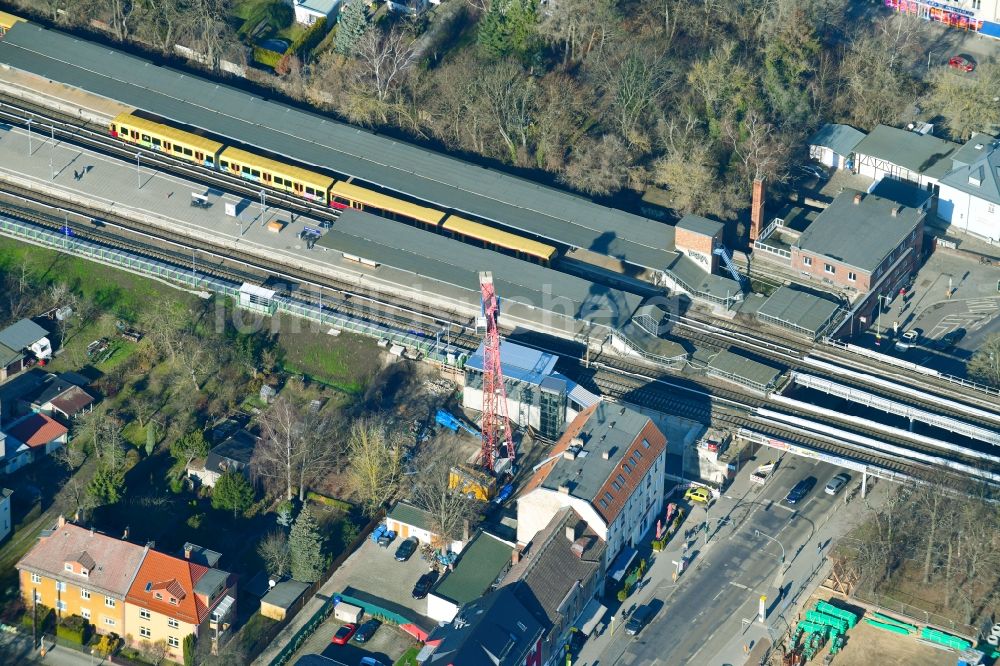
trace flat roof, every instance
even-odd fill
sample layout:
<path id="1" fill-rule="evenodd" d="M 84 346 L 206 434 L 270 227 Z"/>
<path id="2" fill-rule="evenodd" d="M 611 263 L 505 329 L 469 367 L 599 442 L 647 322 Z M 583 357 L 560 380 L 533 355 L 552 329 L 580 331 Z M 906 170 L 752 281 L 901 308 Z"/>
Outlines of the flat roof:
<path id="1" fill-rule="evenodd" d="M 693 214 L 686 214 L 676 223 L 676 228 L 682 229 L 709 236 L 714 236 L 725 227 L 724 223 L 713 220 Z"/>
<path id="2" fill-rule="evenodd" d="M 921 211 L 901 205 L 894 201 L 871 194 L 865 194 L 856 190 L 844 189 L 801 235 L 796 244 L 802 252 L 832 259 L 867 272 L 873 272 L 881 263 L 913 230 L 924 215 Z M 891 212 L 899 206 L 903 209 L 895 216 Z M 860 203 L 855 204 L 854 199 L 860 193 L 862 197 Z"/>
<path id="3" fill-rule="evenodd" d="M 259 97 L 219 83 L 153 63 L 104 46 L 29 23 L 17 23 L 0 43 L 0 63 L 142 109 L 175 122 L 257 146 L 267 151 L 406 194 L 440 208 L 476 216 L 545 239 L 606 255 L 659 271 L 668 263 L 673 229 L 668 225 L 620 210 L 598 205 L 584 198 L 502 172 L 454 158 Z"/>
<path id="4" fill-rule="evenodd" d="M 431 521 L 430 514 L 426 511 L 418 507 L 403 501 L 398 501 L 389 511 L 386 516 L 387 519 L 392 520 L 424 530 L 431 531 Z"/>
<path id="5" fill-rule="evenodd" d="M 882 178 L 871 188 L 870 193 L 914 209 L 922 207 L 932 196 L 931 192 L 918 186 L 914 183 L 893 178 Z"/>
<path id="6" fill-rule="evenodd" d="M 677 255 L 667 268 L 669 272 L 696 292 L 702 294 L 707 294 L 719 299 L 725 299 L 742 294 L 742 286 L 733 279 L 707 272 L 689 257 L 681 253 L 677 253 Z"/>
<path id="7" fill-rule="evenodd" d="M 772 293 L 757 311 L 759 317 L 776 321 L 792 328 L 801 329 L 810 333 L 814 336 L 819 334 L 840 309 L 840 305 L 830 299 L 789 286 L 781 286 Z"/>
<path id="8" fill-rule="evenodd" d="M 479 271 L 492 271 L 503 310 L 503 301 L 518 302 L 539 310 L 614 328 L 624 325 L 641 302 L 641 296 L 611 288 L 496 252 L 479 248 L 424 230 L 356 210 L 344 210 L 335 225 L 317 241 L 316 246 L 345 253 L 394 268 L 427 280 L 438 282 L 479 294 Z"/>
<path id="9" fill-rule="evenodd" d="M 553 354 L 522 346 L 502 338 L 500 349 L 502 372 L 505 378 L 511 379 L 524 383 L 535 385 L 539 385 L 547 378 L 551 377 L 558 358 Z M 483 371 L 485 342 L 480 344 L 476 351 L 466 362 L 466 367 Z"/>
<path id="10" fill-rule="evenodd" d="M 460 559 L 452 570 L 434 588 L 433 594 L 451 601 L 460 606 L 484 595 L 490 586 L 511 563 L 511 554 L 514 549 L 511 545 L 485 532 L 480 532 L 462 552 Z"/>
<path id="11" fill-rule="evenodd" d="M 286 580 L 278 583 L 265 594 L 261 599 L 261 604 L 267 604 L 281 608 L 287 609 L 291 607 L 295 602 L 309 587 L 308 583 L 292 580 Z"/>
<path id="12" fill-rule="evenodd" d="M 721 350 L 712 360 L 709 365 L 709 372 L 734 377 L 763 388 L 772 385 L 782 373 L 782 370 L 734 353 L 727 350 Z"/>
<path id="13" fill-rule="evenodd" d="M 885 125 L 878 125 L 856 145 L 854 150 L 856 154 L 878 157 L 914 172 L 936 178 L 942 177 L 951 167 L 951 155 L 958 149 L 958 145 L 929 134 L 922 134 Z"/>
<path id="14" fill-rule="evenodd" d="M 845 157 L 850 155 L 861 140 L 865 137 L 865 133 L 848 125 L 838 124 L 825 124 L 809 138 L 808 144 L 829 148 L 835 153 Z"/>

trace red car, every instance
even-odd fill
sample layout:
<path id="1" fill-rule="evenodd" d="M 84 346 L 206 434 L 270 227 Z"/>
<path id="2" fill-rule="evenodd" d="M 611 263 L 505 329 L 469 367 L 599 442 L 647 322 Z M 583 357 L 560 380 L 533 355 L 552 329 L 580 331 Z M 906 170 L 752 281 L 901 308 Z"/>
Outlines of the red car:
<path id="1" fill-rule="evenodd" d="M 960 71 L 971 72 L 975 69 L 976 64 L 971 56 L 965 54 L 961 54 L 951 57 L 948 64 L 952 68 Z"/>
<path id="2" fill-rule="evenodd" d="M 334 635 L 331 642 L 338 645 L 345 645 L 355 633 L 357 629 L 357 624 L 350 623 L 341 626 Z"/>

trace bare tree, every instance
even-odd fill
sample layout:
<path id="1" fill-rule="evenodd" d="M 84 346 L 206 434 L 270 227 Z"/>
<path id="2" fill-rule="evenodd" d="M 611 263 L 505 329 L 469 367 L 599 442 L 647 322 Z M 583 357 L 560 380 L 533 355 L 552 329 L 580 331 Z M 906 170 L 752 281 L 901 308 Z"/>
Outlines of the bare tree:
<path id="1" fill-rule="evenodd" d="M 650 52 L 643 46 L 633 44 L 620 59 L 613 63 L 607 63 L 604 68 L 604 85 L 611 95 L 611 115 L 617 129 L 628 145 L 649 150 L 649 138 L 643 124 L 649 125 L 667 85 L 664 63 L 658 56 Z"/>
<path id="2" fill-rule="evenodd" d="M 372 418 L 364 418 L 354 422 L 351 430 L 348 446 L 349 467 L 348 472 L 348 481 L 352 489 L 360 498 L 366 515 L 372 516 L 397 494 L 402 478 L 402 443 L 399 433 L 388 430 L 384 424 Z"/>
<path id="3" fill-rule="evenodd" d="M 783 181 L 782 173 L 791 149 L 778 135 L 775 127 L 764 119 L 761 113 L 755 110 L 750 110 L 741 123 L 729 122 L 725 123 L 725 132 L 735 155 L 740 164 L 740 170 L 744 176 L 745 185 L 748 190 L 756 179 L 766 179 L 771 182 Z"/>
<path id="4" fill-rule="evenodd" d="M 331 414 L 322 412 L 315 414 L 309 413 L 304 415 L 302 434 L 295 462 L 297 470 L 299 493 L 299 500 L 304 501 L 308 488 L 336 468 L 341 459 L 343 452 L 339 442 L 340 420 Z"/>
<path id="5" fill-rule="evenodd" d="M 994 134 L 1000 127 L 1000 64 L 993 62 L 985 62 L 978 66 L 974 76 L 968 76 L 943 67 L 936 71 L 930 79 L 930 93 L 927 100 L 929 106 L 943 117 L 948 128 L 956 139 L 966 140 L 975 132 Z"/>
<path id="6" fill-rule="evenodd" d="M 412 501 L 430 514 L 432 531 L 442 540 L 435 546 L 441 547 L 464 537 L 467 529 L 474 524 L 479 515 L 481 503 L 452 488 L 452 468 L 462 457 L 459 443 L 450 436 L 444 436 L 435 441 L 434 446 L 425 448 L 415 461 L 416 472 L 410 492 Z"/>
<path id="7" fill-rule="evenodd" d="M 528 145 L 528 133 L 533 121 L 535 89 L 534 80 L 526 75 L 520 66 L 508 59 L 479 70 L 479 85 L 481 97 L 486 103 L 492 123 L 508 150 L 511 162 L 518 162 L 518 152 L 526 156 Z"/>
<path id="8" fill-rule="evenodd" d="M 578 141 L 563 172 L 560 176 L 560 180 L 577 189 L 592 194 L 604 195 L 621 190 L 628 183 L 630 158 L 623 141 L 616 134 L 605 134 L 599 141 L 588 138 L 584 138 Z"/>
<path id="9" fill-rule="evenodd" d="M 286 499 L 291 500 L 295 495 L 293 488 L 299 447 L 302 434 L 299 415 L 291 402 L 283 396 L 278 396 L 272 404 L 260 415 L 260 422 L 262 439 L 255 449 L 250 466 L 255 477 L 262 480 L 273 489 L 282 488 Z"/>
<path id="10" fill-rule="evenodd" d="M 280 530 L 275 530 L 267 534 L 259 543 L 257 551 L 262 559 L 269 574 L 275 577 L 282 577 L 290 570 L 291 556 L 289 549 L 287 534 Z"/>
<path id="11" fill-rule="evenodd" d="M 400 84 L 414 64 L 415 56 L 412 40 L 404 31 L 396 28 L 385 31 L 375 28 L 369 28 L 362 36 L 357 45 L 355 54 L 359 65 L 357 71 L 362 80 L 370 84 L 378 102 L 385 104 L 391 92 Z"/>

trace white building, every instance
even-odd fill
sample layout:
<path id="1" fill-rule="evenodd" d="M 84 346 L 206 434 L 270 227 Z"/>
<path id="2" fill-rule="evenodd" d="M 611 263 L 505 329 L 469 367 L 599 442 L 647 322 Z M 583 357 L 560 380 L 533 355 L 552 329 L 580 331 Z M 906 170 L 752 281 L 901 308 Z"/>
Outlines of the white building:
<path id="1" fill-rule="evenodd" d="M 290 0 L 294 10 L 295 21 L 304 25 L 312 25 L 322 18 L 329 20 L 339 10 L 340 0 Z"/>
<path id="2" fill-rule="evenodd" d="M 938 217 L 947 222 L 953 229 L 988 239 L 992 242 L 1000 242 L 1000 144 L 992 136 L 975 133 L 970 141 L 952 156 L 952 170 L 941 179 L 937 211 Z"/>
<path id="3" fill-rule="evenodd" d="M 907 130 L 881 125 L 875 128 L 854 147 L 856 172 L 878 181 L 887 176 L 912 182 L 933 191 L 939 182 L 952 168 L 951 155 L 960 148 L 957 144 L 935 137 L 931 134 L 932 126 L 923 124 Z"/>
<path id="4" fill-rule="evenodd" d="M 648 417 L 621 405 L 601 402 L 580 413 L 554 447 L 550 458 L 539 466 L 518 500 L 517 540 L 520 545 L 528 544 L 539 531 L 546 527 L 558 511 L 570 506 L 607 545 L 602 565 L 611 578 L 623 573 L 636 553 L 634 548 L 654 525 L 663 506 L 666 465 L 666 438 Z"/>
<path id="5" fill-rule="evenodd" d="M 11 512 L 11 496 L 13 491 L 3 487 L 0 491 L 0 543 L 10 534 L 12 529 Z"/>
<path id="6" fill-rule="evenodd" d="M 29 319 L 23 319 L 0 331 L 0 344 L 16 352 L 27 350 L 31 352 L 36 358 L 46 360 L 52 358 L 52 348 L 46 330 Z"/>
<path id="7" fill-rule="evenodd" d="M 885 6 L 916 17 L 946 25 L 962 31 L 973 32 L 1000 39 L 1000 0 L 884 0 Z M 949 51 L 942 55 L 946 58 Z"/>
<path id="8" fill-rule="evenodd" d="M 385 519 L 386 528 L 396 533 L 398 541 L 414 536 L 423 544 L 428 544 L 438 548 L 442 547 L 441 540 L 431 526 L 431 517 L 428 512 L 404 501 L 399 501 L 388 512 Z M 454 540 L 447 546 L 449 551 L 456 554 L 461 553 L 468 538 L 467 533 L 463 539 Z"/>
<path id="9" fill-rule="evenodd" d="M 855 147 L 865 137 L 865 133 L 850 126 L 841 124 L 826 124 L 815 133 L 808 141 L 809 152 L 810 158 L 814 159 L 827 167 L 835 169 L 847 168 L 847 163 L 851 161 Z"/>
<path id="10" fill-rule="evenodd" d="M 544 436 L 553 439 L 558 438 L 567 423 L 573 420 L 581 410 L 597 403 L 599 398 L 554 370 L 558 357 L 552 354 L 541 352 L 502 339 L 501 344 L 501 370 L 505 379 L 508 416 L 519 427 L 531 427 Z M 482 412 L 483 392 L 484 344 L 465 363 L 465 387 L 463 391 L 463 407 Z"/>

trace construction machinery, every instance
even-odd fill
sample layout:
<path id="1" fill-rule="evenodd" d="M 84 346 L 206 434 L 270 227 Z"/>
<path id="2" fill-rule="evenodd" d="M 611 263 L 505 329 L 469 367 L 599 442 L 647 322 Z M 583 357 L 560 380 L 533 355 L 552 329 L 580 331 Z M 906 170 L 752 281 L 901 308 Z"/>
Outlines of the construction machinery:
<path id="1" fill-rule="evenodd" d="M 482 444 L 480 463 L 484 470 L 492 474 L 496 469 L 498 458 L 506 458 L 508 466 L 512 466 L 515 453 L 508 414 L 506 392 L 501 363 L 499 325 L 499 299 L 496 293 L 492 273 L 482 271 L 479 275 L 481 289 L 482 309 L 477 328 L 484 331 L 483 405 Z"/>

